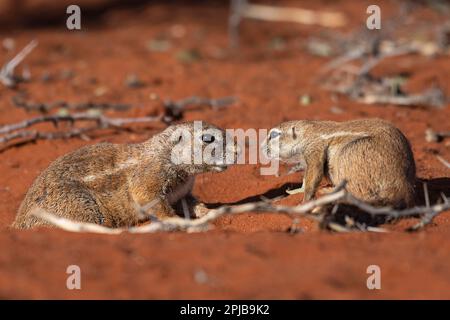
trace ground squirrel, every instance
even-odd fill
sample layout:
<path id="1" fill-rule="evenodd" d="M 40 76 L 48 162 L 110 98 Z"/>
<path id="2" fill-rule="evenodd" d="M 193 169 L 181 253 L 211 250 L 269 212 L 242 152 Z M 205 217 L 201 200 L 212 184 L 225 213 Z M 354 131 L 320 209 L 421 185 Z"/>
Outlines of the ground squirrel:
<path id="1" fill-rule="evenodd" d="M 343 180 L 347 180 L 347 190 L 360 199 L 374 205 L 383 205 L 397 207 L 412 206 L 414 201 L 415 165 L 413 154 L 409 142 L 399 129 L 387 122 L 379 119 L 365 119 L 344 122 L 322 121 L 293 121 L 285 122 L 271 129 L 264 145 L 269 157 L 275 157 L 286 163 L 295 164 L 297 168 L 305 170 L 302 188 L 304 192 L 304 201 L 312 200 L 323 177 L 327 177 L 335 186 Z"/>
<path id="2" fill-rule="evenodd" d="M 158 217 L 174 216 L 174 207 L 178 200 L 188 197 L 190 206 L 196 203 L 190 194 L 196 174 L 211 171 L 220 172 L 228 167 L 220 153 L 232 152 L 236 154 L 238 146 L 225 144 L 227 139 L 224 130 L 200 121 L 180 124 L 171 126 L 143 143 L 133 144 L 120 144 L 102 143 L 83 147 L 56 160 L 35 180 L 18 210 L 18 215 L 12 226 L 23 229 L 47 224 L 32 215 L 33 210 L 42 209 L 59 216 L 78 221 L 94 223 L 110 227 L 132 226 L 139 222 L 138 209 L 153 201 L 158 202 L 151 208 Z M 194 158 L 201 152 L 204 158 Z"/>

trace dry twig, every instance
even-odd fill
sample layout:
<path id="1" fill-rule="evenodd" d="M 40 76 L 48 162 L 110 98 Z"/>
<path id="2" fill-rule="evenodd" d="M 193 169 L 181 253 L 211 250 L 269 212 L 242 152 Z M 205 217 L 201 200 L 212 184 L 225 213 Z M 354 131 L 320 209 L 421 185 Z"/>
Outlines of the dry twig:
<path id="1" fill-rule="evenodd" d="M 439 161 L 445 165 L 443 166 L 445 166 L 450 169 L 450 162 L 446 161 L 445 159 L 438 155 L 439 156 L 436 156 Z"/>
<path id="2" fill-rule="evenodd" d="M 80 137 L 88 139 L 87 133 L 98 129 L 105 129 L 110 128 L 123 129 L 130 124 L 155 122 L 160 121 L 169 124 L 176 120 L 181 119 L 185 110 L 191 110 L 199 107 L 206 106 L 216 109 L 230 105 L 237 100 L 233 97 L 227 97 L 216 99 L 212 99 L 193 96 L 177 101 L 172 101 L 168 100 L 164 102 L 165 112 L 163 115 L 131 118 L 111 118 L 103 115 L 97 112 L 89 112 L 70 114 L 55 114 L 39 116 L 16 123 L 0 126 L 0 143 L 6 143 L 10 141 L 15 140 L 13 144 L 7 147 L 43 139 L 56 139 L 76 137 Z M 18 96 L 12 99 L 16 105 L 27 110 L 38 110 L 45 113 L 50 110 L 57 107 L 78 110 L 87 108 L 91 111 L 96 111 L 96 109 L 116 109 L 116 110 L 128 108 L 128 105 L 103 103 L 102 104 L 90 103 L 72 104 L 65 102 L 35 104 L 26 102 Z M 71 125 L 69 130 L 53 132 L 45 132 L 34 130 L 24 130 L 40 123 L 52 123 L 56 128 L 60 122 L 65 122 Z M 73 123 L 82 121 L 87 122 L 94 122 L 94 126 L 79 128 L 74 128 Z"/>
<path id="3" fill-rule="evenodd" d="M 367 104 L 392 104 L 400 106 L 428 106 L 433 107 L 440 108 L 444 106 L 446 102 L 446 98 L 441 90 L 437 88 L 433 88 L 428 90 L 423 93 L 419 94 L 402 95 L 386 94 L 366 93 L 363 97 L 356 99 L 360 102 Z"/>
<path id="4" fill-rule="evenodd" d="M 181 119 L 183 115 L 183 112 L 187 110 L 187 109 L 192 110 L 203 106 L 207 106 L 212 108 L 217 109 L 228 106 L 236 102 L 236 97 L 226 97 L 214 99 L 194 96 L 186 98 L 176 101 L 168 100 L 164 101 L 165 115 L 163 120 L 167 123 L 172 121 Z"/>
<path id="5" fill-rule="evenodd" d="M 112 128 L 121 129 L 125 126 L 130 124 L 155 122 L 161 120 L 161 116 L 149 117 L 123 118 L 110 118 L 101 114 L 79 113 L 69 115 L 48 115 L 40 116 L 22 121 L 14 124 L 5 125 L 0 127 L 0 143 L 6 143 L 13 140 L 22 139 L 26 139 L 24 140 L 17 141 L 13 145 L 44 139 L 55 139 L 68 138 L 86 135 L 87 133 L 97 129 L 103 129 Z M 94 126 L 79 128 L 75 128 L 71 127 L 69 130 L 53 132 L 42 132 L 35 130 L 24 130 L 40 123 L 52 123 L 56 128 L 60 122 L 68 122 L 73 126 L 74 122 L 84 121 L 95 122 Z"/>
<path id="6" fill-rule="evenodd" d="M 393 104 L 403 106 L 426 106 L 440 108 L 447 104 L 448 100 L 442 90 L 438 88 L 432 88 L 420 94 L 406 94 L 401 89 L 401 83 L 391 79 L 374 77 L 370 73 L 376 66 L 387 58 L 414 53 L 429 55 L 432 53 L 437 53 L 438 47 L 431 44 L 424 44 L 412 41 L 407 43 L 398 43 L 390 41 L 382 41 L 378 36 L 368 40 L 330 62 L 321 70 L 319 79 L 325 88 L 332 91 L 344 94 L 357 101 L 368 104 Z M 360 60 L 360 67 L 350 65 L 350 62 Z"/>
<path id="7" fill-rule="evenodd" d="M 57 217 L 47 212 L 41 211 L 33 214 L 38 217 L 64 230 L 76 232 L 92 232 L 112 234 L 116 234 L 124 232 L 135 233 L 148 233 L 160 231 L 182 231 L 193 232 L 204 231 L 209 228 L 209 223 L 222 216 L 247 212 L 273 212 L 287 214 L 293 216 L 306 216 L 320 222 L 323 220 L 323 217 L 311 214 L 311 211 L 316 208 L 331 204 L 343 203 L 352 205 L 373 216 L 382 215 L 392 219 L 411 217 L 422 216 L 421 222 L 412 229 L 417 230 L 429 224 L 435 216 L 444 211 L 450 209 L 450 201 L 443 195 L 444 203 L 430 206 L 428 200 L 426 206 L 416 207 L 401 210 L 397 210 L 387 207 L 374 207 L 352 196 L 345 188 L 345 183 L 341 183 L 333 192 L 322 197 L 297 206 L 275 205 L 266 201 L 255 202 L 231 206 L 223 206 L 209 211 L 205 216 L 193 220 L 176 217 L 163 220 L 159 220 L 155 219 L 151 224 L 130 228 L 112 229 L 96 225 L 75 222 L 62 218 Z M 339 231 L 350 231 L 351 228 L 337 224 L 333 222 L 328 225 L 332 230 Z M 355 223 L 357 229 L 363 231 L 384 232 L 384 229 L 363 226 Z M 427 189 L 425 188 L 426 197 L 428 197 Z"/>
<path id="8" fill-rule="evenodd" d="M 0 82 L 4 85 L 8 87 L 13 87 L 17 84 L 18 80 L 14 75 L 14 70 L 37 45 L 38 44 L 37 40 L 32 40 L 29 44 L 22 49 L 16 56 L 5 64 L 0 71 Z"/>
<path id="9" fill-rule="evenodd" d="M 122 111 L 130 109 L 130 105 L 118 103 L 103 103 L 91 102 L 71 103 L 64 101 L 59 101 L 51 103 L 32 103 L 24 100 L 23 97 L 16 95 L 18 96 L 13 96 L 11 100 L 14 105 L 27 111 L 38 111 L 43 113 L 47 113 L 53 109 L 64 109 L 78 111 L 93 110 L 111 110 Z"/>
<path id="10" fill-rule="evenodd" d="M 343 14 L 338 12 L 323 12 L 291 7 L 279 7 L 256 4 L 246 4 L 241 12 L 242 17 L 267 21 L 295 22 L 296 23 L 311 25 L 319 25 L 325 27 L 341 27 L 346 24 L 346 20 Z"/>
<path id="11" fill-rule="evenodd" d="M 301 8 L 287 7 L 281 7 L 257 4 L 249 4 L 247 0 L 231 0 L 230 8 L 229 25 L 228 27 L 229 31 L 230 47 L 237 47 L 239 39 L 239 27 L 242 20 L 244 18 L 254 19 L 266 21 L 291 22 L 309 25 L 316 25 L 333 28 L 344 26 L 347 22 L 345 16 L 339 12 L 329 12 L 315 11 Z"/>
<path id="12" fill-rule="evenodd" d="M 18 123 L 7 125 L 0 127 L 0 134 L 8 133 L 13 131 L 30 127 L 39 123 L 48 122 L 53 123 L 56 127 L 59 122 L 68 122 L 73 123 L 77 121 L 95 121 L 100 128 L 117 127 L 129 124 L 136 123 L 144 123 L 156 121 L 160 120 L 161 116 L 151 117 L 123 118 L 110 118 L 106 116 L 100 114 L 82 113 L 77 113 L 70 115 L 50 115 L 40 116 L 22 121 Z"/>

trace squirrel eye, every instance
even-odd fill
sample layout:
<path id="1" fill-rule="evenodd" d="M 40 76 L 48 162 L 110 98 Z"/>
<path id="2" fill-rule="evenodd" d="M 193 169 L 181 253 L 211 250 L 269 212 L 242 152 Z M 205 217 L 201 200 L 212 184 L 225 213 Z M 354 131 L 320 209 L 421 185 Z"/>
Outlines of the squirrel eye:
<path id="1" fill-rule="evenodd" d="M 209 144 L 210 143 L 211 143 L 215 141 L 215 137 L 213 135 L 209 134 L 205 134 L 201 136 L 202 141 Z"/>
<path id="2" fill-rule="evenodd" d="M 273 139 L 279 136 L 280 136 L 281 132 L 280 134 L 280 131 L 274 130 L 272 131 L 271 131 L 269 136 L 271 140 L 272 139 Z"/>

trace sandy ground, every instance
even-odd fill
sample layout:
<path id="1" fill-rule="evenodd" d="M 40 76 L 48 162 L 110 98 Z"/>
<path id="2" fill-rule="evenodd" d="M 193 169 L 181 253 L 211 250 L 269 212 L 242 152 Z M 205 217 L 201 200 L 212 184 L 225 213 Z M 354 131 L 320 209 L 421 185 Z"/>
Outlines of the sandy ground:
<path id="1" fill-rule="evenodd" d="M 450 298 L 450 212 L 439 215 L 432 225 L 417 233 L 404 232 L 416 219 L 404 220 L 385 227 L 392 231 L 387 234 L 358 233 L 336 234 L 321 230 L 312 221 L 300 220 L 301 233 L 290 234 L 291 219 L 283 215 L 250 213 L 218 219 L 214 230 L 199 234 L 182 233 L 108 236 L 70 233 L 48 229 L 18 231 L 9 229 L 18 207 L 33 179 L 57 157 L 84 145 L 102 141 L 119 142 L 139 142 L 161 130 L 164 126 L 150 124 L 132 132 L 104 132 L 87 141 L 80 139 L 44 141 L 3 150 L 0 155 L 0 298 L 140 298 L 205 298 L 277 298 L 300 299 L 341 298 Z M 82 32 L 68 32 L 63 24 L 26 29 L 1 27 L 0 38 L 12 37 L 19 49 L 35 37 L 40 44 L 26 60 L 32 74 L 32 82 L 21 84 L 16 91 L 0 86 L 0 124 L 12 123 L 37 115 L 15 107 L 10 98 L 25 90 L 30 101 L 40 102 L 69 101 L 123 102 L 134 106 L 127 112 L 106 112 L 111 116 L 135 116 L 154 115 L 161 111 L 161 102 L 153 98 L 179 99 L 194 95 L 217 98 L 232 95 L 239 98 L 238 104 L 218 111 L 206 109 L 186 112 L 185 120 L 204 120 L 226 128 L 268 128 L 287 119 L 315 119 L 344 120 L 368 117 L 379 117 L 390 121 L 400 128 L 411 141 L 417 165 L 418 177 L 427 181 L 434 197 L 441 192 L 450 195 L 450 172 L 436 159 L 436 153 L 449 160 L 449 142 L 427 143 L 423 133 L 428 126 L 438 131 L 450 131 L 450 109 L 405 108 L 391 105 L 363 105 L 339 96 L 334 97 L 318 85 L 314 77 L 329 58 L 316 57 L 305 50 L 306 40 L 325 31 L 320 28 L 286 23 L 244 22 L 242 30 L 242 46 L 238 54 L 227 52 L 227 6 L 216 4 L 208 6 L 198 5 L 175 6 L 151 4 L 135 9 L 109 12 L 84 24 Z M 280 178 L 260 175 L 258 166 L 239 165 L 219 174 L 204 174 L 197 179 L 193 193 L 205 203 L 232 203 L 301 181 L 301 173 Z M 378 74 L 409 73 L 408 90 L 418 93 L 435 83 L 450 94 L 450 61 L 448 56 L 429 57 L 408 55 L 386 61 L 374 70 Z M 328 8 L 344 12 L 351 22 L 346 31 L 363 25 L 368 1 L 309 1 L 303 4 L 306 8 L 319 9 L 326 3 Z M 82 271 L 82 290 L 66 290 L 67 265 L 79 265 Z M 374 263 L 382 269 L 382 290 L 368 290 L 366 268 Z M 419 8 L 413 13 L 418 21 L 431 21 L 438 24 L 449 18 L 429 8 Z M 171 47 L 162 53 L 149 50 L 152 39 L 167 38 Z M 394 2 L 382 1 L 383 18 L 394 17 L 398 9 Z M 129 74 L 135 74 L 145 83 L 141 88 L 129 88 L 123 83 Z M 306 106 L 299 104 L 299 96 L 305 94 L 312 96 L 312 103 Z M 301 201 L 302 195 L 293 195 L 281 203 L 293 205 Z M 275 50 L 273 39 L 283 39 L 283 49 Z M 0 61 L 6 61 L 12 54 L 0 49 Z M 333 105 L 343 111 L 338 114 L 332 111 Z"/>

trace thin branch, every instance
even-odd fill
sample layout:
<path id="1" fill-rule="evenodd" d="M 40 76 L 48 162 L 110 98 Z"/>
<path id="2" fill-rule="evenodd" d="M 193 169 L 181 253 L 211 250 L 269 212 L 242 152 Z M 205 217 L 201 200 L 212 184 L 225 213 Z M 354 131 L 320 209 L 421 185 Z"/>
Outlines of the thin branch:
<path id="1" fill-rule="evenodd" d="M 404 44 L 392 42 L 381 41 L 380 37 L 366 39 L 363 44 L 328 63 L 319 73 L 320 77 L 318 79 L 326 89 L 349 96 L 350 98 L 365 104 L 392 104 L 402 106 L 427 106 L 441 108 L 449 102 L 443 91 L 438 88 L 432 88 L 420 94 L 403 94 L 399 83 L 395 84 L 378 77 L 375 77 L 369 73 L 379 64 L 387 58 L 404 55 L 412 53 L 427 54 L 428 47 L 419 43 L 411 42 Z M 349 70 L 350 62 L 361 59 L 361 65 L 357 71 Z M 337 83 L 332 83 L 333 80 L 338 80 Z M 331 77 L 327 74 L 332 71 Z"/>
<path id="2" fill-rule="evenodd" d="M 445 166 L 450 169 L 450 162 L 446 161 L 445 159 L 438 155 L 436 156 L 439 161 L 445 165 L 443 166 Z"/>
<path id="3" fill-rule="evenodd" d="M 434 218 L 434 217 L 440 212 L 431 210 L 430 204 L 430 200 L 429 196 L 428 187 L 426 183 L 423 183 L 424 194 L 425 202 L 425 206 L 428 210 L 428 211 L 424 213 L 424 214 L 419 222 L 408 229 L 408 231 L 416 231 L 422 228 L 431 223 Z M 444 196 L 443 195 L 444 203 L 444 204 L 448 204 L 448 199 Z"/>
<path id="4" fill-rule="evenodd" d="M 97 110 L 111 110 L 122 111 L 130 109 L 130 105 L 118 103 L 104 103 L 90 102 L 74 103 L 70 103 L 63 101 L 59 101 L 51 103 L 33 103 L 25 101 L 23 97 L 16 95 L 18 96 L 13 96 L 11 100 L 14 105 L 27 111 L 38 111 L 43 113 L 47 113 L 53 109 L 61 108 L 71 110 L 79 111 L 96 109 Z"/>
<path id="5" fill-rule="evenodd" d="M 66 231 L 73 232 L 83 232 L 103 234 L 119 234 L 123 232 L 123 230 L 119 229 L 105 227 L 97 224 L 89 223 L 82 223 L 63 218 L 47 212 L 43 210 L 37 210 L 31 213 L 32 215 L 45 221 Z"/>
<path id="6" fill-rule="evenodd" d="M 340 27 L 346 24 L 346 18 L 341 12 L 330 12 L 316 11 L 294 7 L 285 7 L 256 4 L 249 4 L 247 0 L 230 0 L 230 13 L 228 21 L 229 44 L 231 48 L 237 48 L 239 44 L 239 28 L 243 19 L 246 18 L 267 21 L 290 22 L 312 25 L 313 24 L 328 27 Z"/>
<path id="7" fill-rule="evenodd" d="M 77 137 L 87 138 L 86 134 L 95 130 L 112 128 L 119 129 L 125 129 L 124 126 L 137 123 L 147 123 L 161 120 L 161 116 L 149 117 L 123 118 L 112 118 L 102 115 L 86 113 L 77 113 L 72 115 L 48 115 L 40 116 L 22 121 L 17 123 L 6 125 L 0 127 L 0 143 L 6 143 L 15 140 L 17 141 L 11 145 L 16 145 L 39 140 L 68 139 L 68 138 Z M 52 123 L 56 128 L 60 122 L 68 122 L 72 125 L 80 121 L 96 122 L 94 126 L 79 128 L 71 128 L 67 130 L 52 132 L 46 132 L 35 130 L 23 130 L 41 123 Z"/>
<path id="8" fill-rule="evenodd" d="M 253 211 L 257 211 L 261 212 L 266 211 L 285 213 L 292 213 L 305 215 L 314 208 L 337 200 L 345 195 L 345 190 L 343 189 L 336 192 L 293 208 L 286 206 L 273 206 L 264 201 L 232 206 L 224 206 L 211 210 L 203 217 L 196 219 L 188 219 L 176 217 L 155 221 L 150 224 L 131 228 L 123 228 L 113 229 L 90 223 L 76 222 L 65 218 L 59 217 L 43 210 L 37 210 L 31 214 L 46 221 L 64 230 L 74 232 L 89 232 L 109 234 L 118 234 L 123 232 L 138 233 L 148 233 L 160 231 L 184 231 L 191 232 L 207 230 L 211 221 L 215 220 L 221 216 L 231 214 L 236 214 Z"/>
<path id="9" fill-rule="evenodd" d="M 391 218 L 415 217 L 419 215 L 423 215 L 420 225 L 416 226 L 414 230 L 418 230 L 431 222 L 435 216 L 444 211 L 450 209 L 450 201 L 443 195 L 444 203 L 410 208 L 402 210 L 396 210 L 389 207 L 375 207 L 360 200 L 351 195 L 345 188 L 345 182 L 343 182 L 333 192 L 322 197 L 297 206 L 274 205 L 265 201 L 249 203 L 231 206 L 224 206 L 210 210 L 207 214 L 200 218 L 196 219 L 185 219 L 177 217 L 154 221 L 150 224 L 131 228 L 111 229 L 98 226 L 94 227 L 90 224 L 75 222 L 63 218 L 59 218 L 49 213 L 41 211 L 33 213 L 36 216 L 67 231 L 80 232 L 94 232 L 116 234 L 124 232 L 137 233 L 147 233 L 159 231 L 178 231 L 195 232 L 209 230 L 209 223 L 224 215 L 238 214 L 246 212 L 273 212 L 287 214 L 295 216 L 306 216 L 320 222 L 324 221 L 322 217 L 311 214 L 311 211 L 316 208 L 335 203 L 335 209 L 338 203 L 343 203 L 353 205 L 372 216 L 381 215 Z M 333 230 L 343 232 L 350 231 L 350 228 L 332 222 L 327 225 Z M 371 228 L 358 225 L 359 230 L 364 231 L 385 232 L 386 230 L 379 228 Z"/>
<path id="10" fill-rule="evenodd" d="M 0 71 L 0 82 L 8 87 L 13 87 L 17 84 L 17 80 L 14 76 L 14 70 L 38 44 L 38 40 L 32 40 L 29 44 L 22 49 L 16 56 L 5 64 Z"/>
<path id="11" fill-rule="evenodd" d="M 177 101 L 167 100 L 163 103 L 166 112 L 165 113 L 164 122 L 170 122 L 181 119 L 184 111 L 189 107 L 191 107 L 190 110 L 198 108 L 204 106 L 208 106 L 215 110 L 224 107 L 226 107 L 236 102 L 237 99 L 234 97 L 226 97 L 214 99 L 194 96 L 186 98 Z"/>
<path id="12" fill-rule="evenodd" d="M 319 75 L 323 75 L 330 71 L 338 68 L 348 63 L 361 58 L 366 54 L 366 50 L 362 47 L 358 47 L 345 53 L 345 54 L 338 57 L 332 60 L 319 70 Z"/>
<path id="13" fill-rule="evenodd" d="M 102 115 L 86 113 L 78 113 L 70 115 L 50 115 L 40 116 L 22 121 L 14 124 L 6 125 L 0 127 L 0 134 L 8 133 L 16 130 L 23 129 L 30 127 L 39 123 L 49 122 L 54 124 L 56 127 L 59 122 L 68 122 L 73 123 L 77 121 L 95 121 L 100 128 L 115 127 L 123 126 L 123 125 L 135 123 L 144 123 L 157 121 L 161 119 L 161 116 L 149 117 L 125 118 L 110 118 L 106 116 Z"/>
<path id="14" fill-rule="evenodd" d="M 270 21 L 292 22 L 309 25 L 319 25 L 325 27 L 330 27 L 332 28 L 345 26 L 346 22 L 346 18 L 341 12 L 324 12 L 292 7 L 282 7 L 254 4 L 247 4 L 241 9 L 240 13 L 242 17 L 250 18 L 259 20 Z"/>
<path id="15" fill-rule="evenodd" d="M 7 147 L 34 141 L 41 139 L 53 139 L 68 138 L 80 136 L 84 138 L 88 138 L 86 133 L 99 129 L 105 129 L 109 128 L 124 129 L 125 125 L 140 123 L 145 123 L 159 121 L 168 124 L 183 117 L 183 111 L 190 107 L 190 109 L 197 107 L 206 106 L 216 109 L 230 105 L 237 100 L 233 97 L 227 97 L 216 99 L 212 99 L 193 96 L 174 102 L 169 100 L 164 102 L 165 114 L 151 117 L 119 118 L 110 118 L 101 114 L 89 112 L 70 114 L 60 114 L 44 115 L 21 121 L 17 123 L 0 126 L 0 143 L 5 143 L 13 140 L 22 139 Z M 21 97 L 17 96 L 12 99 L 14 104 L 27 110 L 38 110 L 44 113 L 55 107 L 63 107 L 71 109 L 97 108 L 98 109 L 123 109 L 129 106 L 118 104 L 98 104 L 94 103 L 78 104 L 71 104 L 64 102 L 59 102 L 47 104 L 31 104 L 24 101 Z M 80 121 L 95 122 L 95 125 L 87 128 L 71 128 L 67 130 L 54 132 L 43 132 L 35 130 L 24 130 L 40 123 L 52 123 L 56 128 L 60 122 L 67 122 L 72 125 L 76 122 L 82 122 Z"/>
<path id="16" fill-rule="evenodd" d="M 420 94 L 400 95 L 384 94 L 380 94 L 366 93 L 362 98 L 358 98 L 357 101 L 367 104 L 392 104 L 402 106 L 429 106 L 438 108 L 442 108 L 446 104 L 446 99 L 442 91 L 438 88 L 434 88 L 426 91 Z"/>
<path id="17" fill-rule="evenodd" d="M 6 143 L 13 140 L 21 139 L 12 145 L 22 144 L 27 142 L 31 142 L 39 140 L 46 140 L 67 139 L 75 137 L 81 137 L 86 140 L 90 140 L 86 135 L 86 134 L 99 128 L 95 125 L 94 127 L 80 128 L 72 128 L 71 130 L 64 132 L 40 132 L 36 130 L 24 130 L 7 134 L 0 137 L 0 143 Z"/>
<path id="18" fill-rule="evenodd" d="M 378 47 L 372 51 L 380 52 L 371 59 L 367 60 L 361 67 L 358 73 L 358 76 L 364 76 L 368 75 L 370 71 L 371 71 L 380 63 L 385 59 L 398 56 L 414 53 L 418 51 L 414 46 L 408 45 L 401 46 L 389 50 L 383 51 L 381 47 L 379 47 L 381 43 L 378 41 L 376 42 Z"/>
<path id="19" fill-rule="evenodd" d="M 396 219 L 400 218 L 413 217 L 425 214 L 425 213 L 429 212 L 435 215 L 447 210 L 450 209 L 450 203 L 446 202 L 443 203 L 439 203 L 429 207 L 425 206 L 418 206 L 410 208 L 400 210 L 387 207 L 374 207 L 352 196 L 351 194 L 347 193 L 344 202 L 355 206 L 367 213 L 373 216 L 378 215 L 384 215 L 390 218 Z"/>

